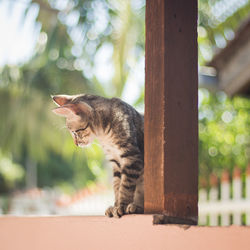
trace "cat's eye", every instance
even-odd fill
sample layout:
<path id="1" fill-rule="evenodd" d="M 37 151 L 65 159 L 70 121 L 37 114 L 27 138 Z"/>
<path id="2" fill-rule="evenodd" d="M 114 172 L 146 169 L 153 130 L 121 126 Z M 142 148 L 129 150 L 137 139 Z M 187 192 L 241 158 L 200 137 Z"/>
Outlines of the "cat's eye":
<path id="1" fill-rule="evenodd" d="M 75 134 L 76 134 L 80 131 L 84 131 L 85 130 L 89 127 L 89 123 L 83 128 L 78 129 L 72 132 Z"/>

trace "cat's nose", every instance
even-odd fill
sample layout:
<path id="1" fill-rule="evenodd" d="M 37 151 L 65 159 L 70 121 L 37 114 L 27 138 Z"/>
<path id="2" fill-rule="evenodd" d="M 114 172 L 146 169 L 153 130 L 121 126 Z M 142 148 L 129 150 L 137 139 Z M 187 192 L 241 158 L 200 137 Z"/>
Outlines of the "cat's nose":
<path id="1" fill-rule="evenodd" d="M 78 142 L 76 138 L 74 138 L 74 142 L 76 146 L 78 146 Z"/>

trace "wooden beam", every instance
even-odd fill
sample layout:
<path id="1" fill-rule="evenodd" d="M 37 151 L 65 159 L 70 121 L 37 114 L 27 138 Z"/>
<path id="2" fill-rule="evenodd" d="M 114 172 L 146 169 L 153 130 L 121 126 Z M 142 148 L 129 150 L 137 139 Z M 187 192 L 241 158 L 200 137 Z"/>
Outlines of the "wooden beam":
<path id="1" fill-rule="evenodd" d="M 237 49 L 231 57 L 219 68 L 218 67 L 219 83 L 219 87 L 229 95 L 232 96 L 238 94 L 248 94 L 246 93 L 250 91 L 250 59 L 249 55 L 250 51 L 250 38 L 249 36 L 249 40 L 244 43 L 241 47 Z"/>
<path id="2" fill-rule="evenodd" d="M 198 94 L 197 38 L 197 1 L 173 0 L 147 0 L 146 5 L 146 69 L 145 106 L 145 213 L 157 213 L 164 214 L 171 217 L 170 222 L 174 218 L 180 219 L 188 224 L 196 224 L 198 215 Z"/>

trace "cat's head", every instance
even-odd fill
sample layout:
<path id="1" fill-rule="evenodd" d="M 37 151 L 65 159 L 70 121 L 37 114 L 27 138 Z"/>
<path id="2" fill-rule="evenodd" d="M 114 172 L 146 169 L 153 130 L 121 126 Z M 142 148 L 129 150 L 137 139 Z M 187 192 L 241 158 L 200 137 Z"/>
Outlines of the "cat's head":
<path id="1" fill-rule="evenodd" d="M 89 145 L 95 137 L 95 135 L 92 129 L 92 120 L 93 108 L 87 103 L 77 96 L 61 95 L 57 95 L 55 96 L 51 96 L 53 100 L 58 106 L 58 107 L 52 110 L 56 115 L 62 116 L 66 118 L 66 125 L 72 136 L 76 145 L 82 147 Z"/>

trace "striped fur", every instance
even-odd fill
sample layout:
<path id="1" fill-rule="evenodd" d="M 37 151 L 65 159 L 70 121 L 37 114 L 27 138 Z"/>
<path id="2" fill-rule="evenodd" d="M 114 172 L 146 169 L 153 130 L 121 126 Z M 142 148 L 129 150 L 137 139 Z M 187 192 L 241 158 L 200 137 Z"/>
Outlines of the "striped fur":
<path id="1" fill-rule="evenodd" d="M 135 213 L 143 213 L 144 201 L 143 179 L 144 157 L 144 118 L 131 106 L 117 98 L 109 99 L 92 95 L 83 95 L 71 96 L 61 95 L 52 97 L 55 102 L 59 107 L 53 110 L 57 114 L 66 117 L 66 123 L 68 128 L 71 133 L 76 145 L 83 147 L 91 143 L 93 139 L 97 138 L 101 144 L 113 168 L 113 184 L 115 196 L 115 204 L 106 210 L 106 215 L 110 217 L 120 217 L 124 214 Z"/>

